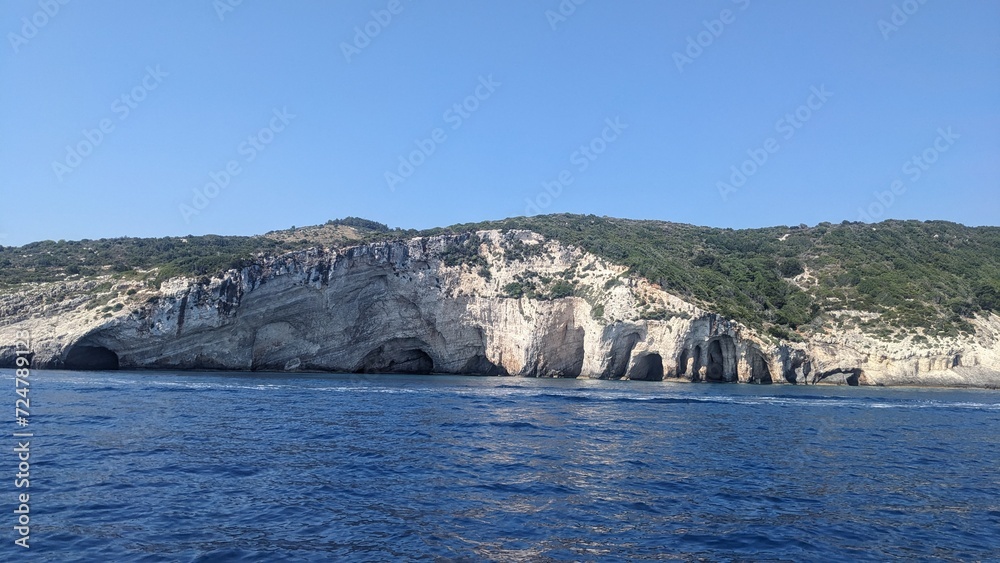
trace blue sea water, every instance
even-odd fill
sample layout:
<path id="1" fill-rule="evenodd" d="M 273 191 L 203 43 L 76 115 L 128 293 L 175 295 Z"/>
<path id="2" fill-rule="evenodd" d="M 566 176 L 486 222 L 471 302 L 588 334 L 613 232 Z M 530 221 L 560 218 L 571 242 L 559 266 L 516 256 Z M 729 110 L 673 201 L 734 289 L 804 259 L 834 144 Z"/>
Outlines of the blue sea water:
<path id="1" fill-rule="evenodd" d="M 14 547 L 15 439 L 9 436 L 0 461 L 4 561 L 425 561 L 860 560 L 1000 560 L 1000 391 L 807 387 L 432 376 L 385 376 L 35 371 L 31 388 L 31 549 Z M 0 371 L 10 404 L 10 432 L 15 432 L 13 371 Z"/>

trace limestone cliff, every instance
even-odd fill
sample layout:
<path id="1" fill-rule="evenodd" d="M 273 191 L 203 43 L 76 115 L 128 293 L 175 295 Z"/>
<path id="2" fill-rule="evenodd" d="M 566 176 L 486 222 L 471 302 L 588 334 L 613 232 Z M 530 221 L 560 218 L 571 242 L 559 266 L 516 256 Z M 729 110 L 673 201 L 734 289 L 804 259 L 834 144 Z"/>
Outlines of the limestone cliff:
<path id="1" fill-rule="evenodd" d="M 368 244 L 339 249 L 316 248 L 265 259 L 215 278 L 174 278 L 155 290 L 143 279 L 102 284 L 100 280 L 50 283 L 0 298 L 0 366 L 13 366 L 15 334 L 30 332 L 35 367 L 203 369 L 471 374 L 777 383 L 831 383 L 873 385 L 953 385 L 994 386 L 1000 384 L 1000 317 L 975 317 L 976 337 L 893 342 L 879 341 L 855 329 L 815 334 L 803 342 L 781 342 L 670 294 L 643 279 L 628 275 L 625 268 L 528 231 L 484 231 Z"/>

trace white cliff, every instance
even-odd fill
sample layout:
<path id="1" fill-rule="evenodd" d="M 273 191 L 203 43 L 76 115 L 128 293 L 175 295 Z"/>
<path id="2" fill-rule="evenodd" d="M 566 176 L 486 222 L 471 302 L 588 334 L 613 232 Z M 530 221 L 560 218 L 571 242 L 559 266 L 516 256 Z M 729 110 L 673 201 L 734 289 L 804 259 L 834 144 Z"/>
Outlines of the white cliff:
<path id="1" fill-rule="evenodd" d="M 640 278 L 629 276 L 625 268 L 527 231 L 483 231 L 473 234 L 419 238 L 336 249 L 317 248 L 258 261 L 254 265 L 214 278 L 176 278 L 155 289 L 142 279 L 102 285 L 96 281 L 56 282 L 0 297 L 0 366 L 13 366 L 16 335 L 30 332 L 35 367 L 219 369 L 241 370 L 429 373 L 792 383 L 838 383 L 872 385 L 946 385 L 995 386 L 1000 384 L 1000 317 L 976 318 L 977 336 L 963 339 L 890 342 L 879 341 L 855 329 L 815 333 L 802 342 L 779 342 L 668 293 Z M 511 285 L 530 288 L 519 298 Z"/>

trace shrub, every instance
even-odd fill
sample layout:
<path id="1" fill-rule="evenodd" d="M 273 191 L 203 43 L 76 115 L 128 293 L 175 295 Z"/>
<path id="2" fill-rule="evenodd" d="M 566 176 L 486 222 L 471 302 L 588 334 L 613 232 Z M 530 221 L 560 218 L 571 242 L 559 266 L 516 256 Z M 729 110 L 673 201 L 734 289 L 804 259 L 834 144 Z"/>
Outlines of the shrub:
<path id="1" fill-rule="evenodd" d="M 574 285 L 564 280 L 557 280 L 552 286 L 549 291 L 549 299 L 557 299 L 567 297 L 574 295 Z"/>
<path id="2" fill-rule="evenodd" d="M 524 285 L 520 282 L 513 282 L 506 284 L 503 288 L 503 295 L 507 297 L 516 298 L 520 298 L 524 296 L 525 290 Z"/>
<path id="3" fill-rule="evenodd" d="M 785 260 L 779 264 L 779 270 L 783 278 L 792 278 L 805 272 L 803 265 L 800 260 L 796 258 Z"/>

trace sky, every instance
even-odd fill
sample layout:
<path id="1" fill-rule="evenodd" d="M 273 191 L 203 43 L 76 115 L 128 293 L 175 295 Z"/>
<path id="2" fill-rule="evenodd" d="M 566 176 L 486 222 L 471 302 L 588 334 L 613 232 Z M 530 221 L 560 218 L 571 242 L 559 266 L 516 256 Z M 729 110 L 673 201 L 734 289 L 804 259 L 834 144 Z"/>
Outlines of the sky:
<path id="1" fill-rule="evenodd" d="M 404 228 L 424 228 L 522 215 L 565 212 L 660 220 L 733 228 L 894 219 L 947 220 L 972 225 L 1000 225 L 1000 2 L 989 0 L 846 0 L 835 2 L 724 0 L 693 2 L 578 0 L 429 1 L 411 0 L 320 1 L 208 0 L 4 0 L 0 5 L 0 210 L 0 245 L 18 245 L 38 240 L 201 234 L 256 234 L 356 215 Z"/>

